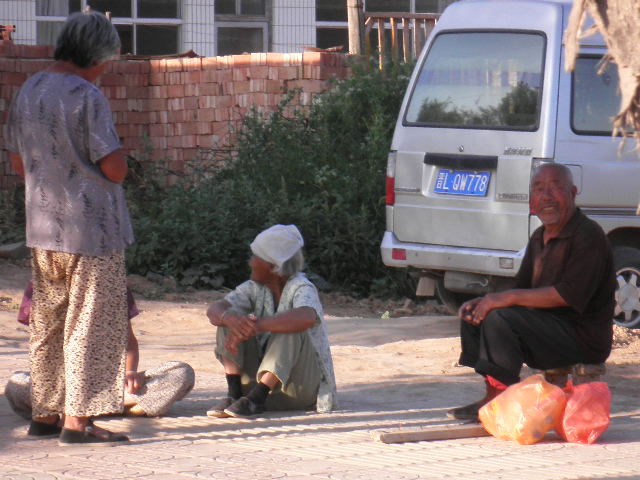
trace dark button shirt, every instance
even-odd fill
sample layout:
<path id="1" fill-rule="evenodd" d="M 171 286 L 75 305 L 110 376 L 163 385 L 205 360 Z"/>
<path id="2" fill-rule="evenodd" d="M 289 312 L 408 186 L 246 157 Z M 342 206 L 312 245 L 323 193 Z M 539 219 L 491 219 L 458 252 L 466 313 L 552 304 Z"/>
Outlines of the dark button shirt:
<path id="1" fill-rule="evenodd" d="M 557 237 L 550 239 L 545 246 L 543 239 L 544 226 L 539 227 L 533 234 L 530 240 L 520 269 L 516 277 L 516 288 L 531 288 L 554 287 L 569 306 L 549 309 L 556 316 L 569 320 L 575 325 L 578 342 L 590 362 L 597 363 L 605 361 L 611 351 L 613 330 L 612 321 L 614 311 L 616 282 L 614 270 L 612 249 L 606 236 L 600 226 L 577 209 L 575 213 Z"/>

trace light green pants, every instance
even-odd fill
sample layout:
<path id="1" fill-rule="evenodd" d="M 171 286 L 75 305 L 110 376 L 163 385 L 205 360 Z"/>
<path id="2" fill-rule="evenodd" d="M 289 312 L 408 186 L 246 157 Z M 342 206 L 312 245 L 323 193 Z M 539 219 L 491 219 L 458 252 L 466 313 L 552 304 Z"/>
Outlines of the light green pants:
<path id="1" fill-rule="evenodd" d="M 256 384 L 259 377 L 266 372 L 271 372 L 282 382 L 270 393 L 266 403 L 267 410 L 302 410 L 314 408 L 321 376 L 321 372 L 314 348 L 306 331 L 293 333 L 268 333 L 268 339 L 262 351 L 260 342 L 254 337 L 238 345 L 238 354 L 232 354 L 224 348 L 227 328 L 218 326 L 216 339 L 217 343 L 215 353 L 218 360 L 224 357 L 229 359 L 239 366 L 242 372 L 242 382 L 244 395 Z"/>

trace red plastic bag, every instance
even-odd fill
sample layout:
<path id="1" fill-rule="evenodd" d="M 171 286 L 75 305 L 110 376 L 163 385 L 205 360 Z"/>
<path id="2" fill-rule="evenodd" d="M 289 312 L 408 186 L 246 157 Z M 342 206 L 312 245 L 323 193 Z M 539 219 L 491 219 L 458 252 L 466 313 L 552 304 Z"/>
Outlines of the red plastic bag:
<path id="1" fill-rule="evenodd" d="M 590 382 L 574 386 L 569 390 L 564 415 L 556 425 L 556 431 L 565 441 L 574 443 L 591 444 L 608 428 L 610 420 L 611 393 L 606 382 Z"/>
<path id="2" fill-rule="evenodd" d="M 483 426 L 492 435 L 498 438 L 513 440 L 521 444 L 532 444 L 537 442 L 561 420 L 566 401 L 566 395 L 560 388 L 546 381 L 541 374 L 531 376 L 521 382 L 510 386 L 503 392 L 480 409 L 479 416 Z"/>

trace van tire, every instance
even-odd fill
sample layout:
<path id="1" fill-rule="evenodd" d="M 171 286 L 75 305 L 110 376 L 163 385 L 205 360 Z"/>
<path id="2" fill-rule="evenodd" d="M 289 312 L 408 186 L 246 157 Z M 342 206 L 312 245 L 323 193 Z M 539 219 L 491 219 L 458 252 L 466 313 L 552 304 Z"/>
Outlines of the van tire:
<path id="1" fill-rule="evenodd" d="M 469 300 L 478 296 L 474 295 L 450 291 L 444 287 L 444 278 L 437 279 L 436 288 L 436 292 L 437 296 L 441 302 L 448 310 L 450 314 L 457 315 L 458 310 L 461 305 L 468 300 Z"/>
<path id="2" fill-rule="evenodd" d="M 632 247 L 621 246 L 614 248 L 614 269 L 616 273 L 616 279 L 617 283 L 615 292 L 616 304 L 614 314 L 614 323 L 620 326 L 628 328 L 634 328 L 640 326 L 640 250 Z"/>

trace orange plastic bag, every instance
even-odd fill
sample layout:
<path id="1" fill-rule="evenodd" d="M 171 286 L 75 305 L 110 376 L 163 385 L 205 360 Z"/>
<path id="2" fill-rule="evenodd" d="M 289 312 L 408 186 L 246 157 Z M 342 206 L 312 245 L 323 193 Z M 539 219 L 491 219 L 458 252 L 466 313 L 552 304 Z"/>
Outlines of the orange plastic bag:
<path id="1" fill-rule="evenodd" d="M 608 428 L 610 421 L 611 392 L 605 382 L 591 382 L 577 385 L 570 388 L 564 414 L 556 425 L 556 431 L 567 442 L 586 444 L 592 444 Z"/>
<path id="2" fill-rule="evenodd" d="M 531 376 L 521 382 L 510 386 L 503 392 L 480 409 L 479 417 L 485 429 L 492 435 L 498 438 L 515 441 L 521 444 L 532 444 L 542 440 L 545 434 L 560 421 L 566 402 L 566 396 L 562 389 L 546 381 L 541 374 Z"/>

